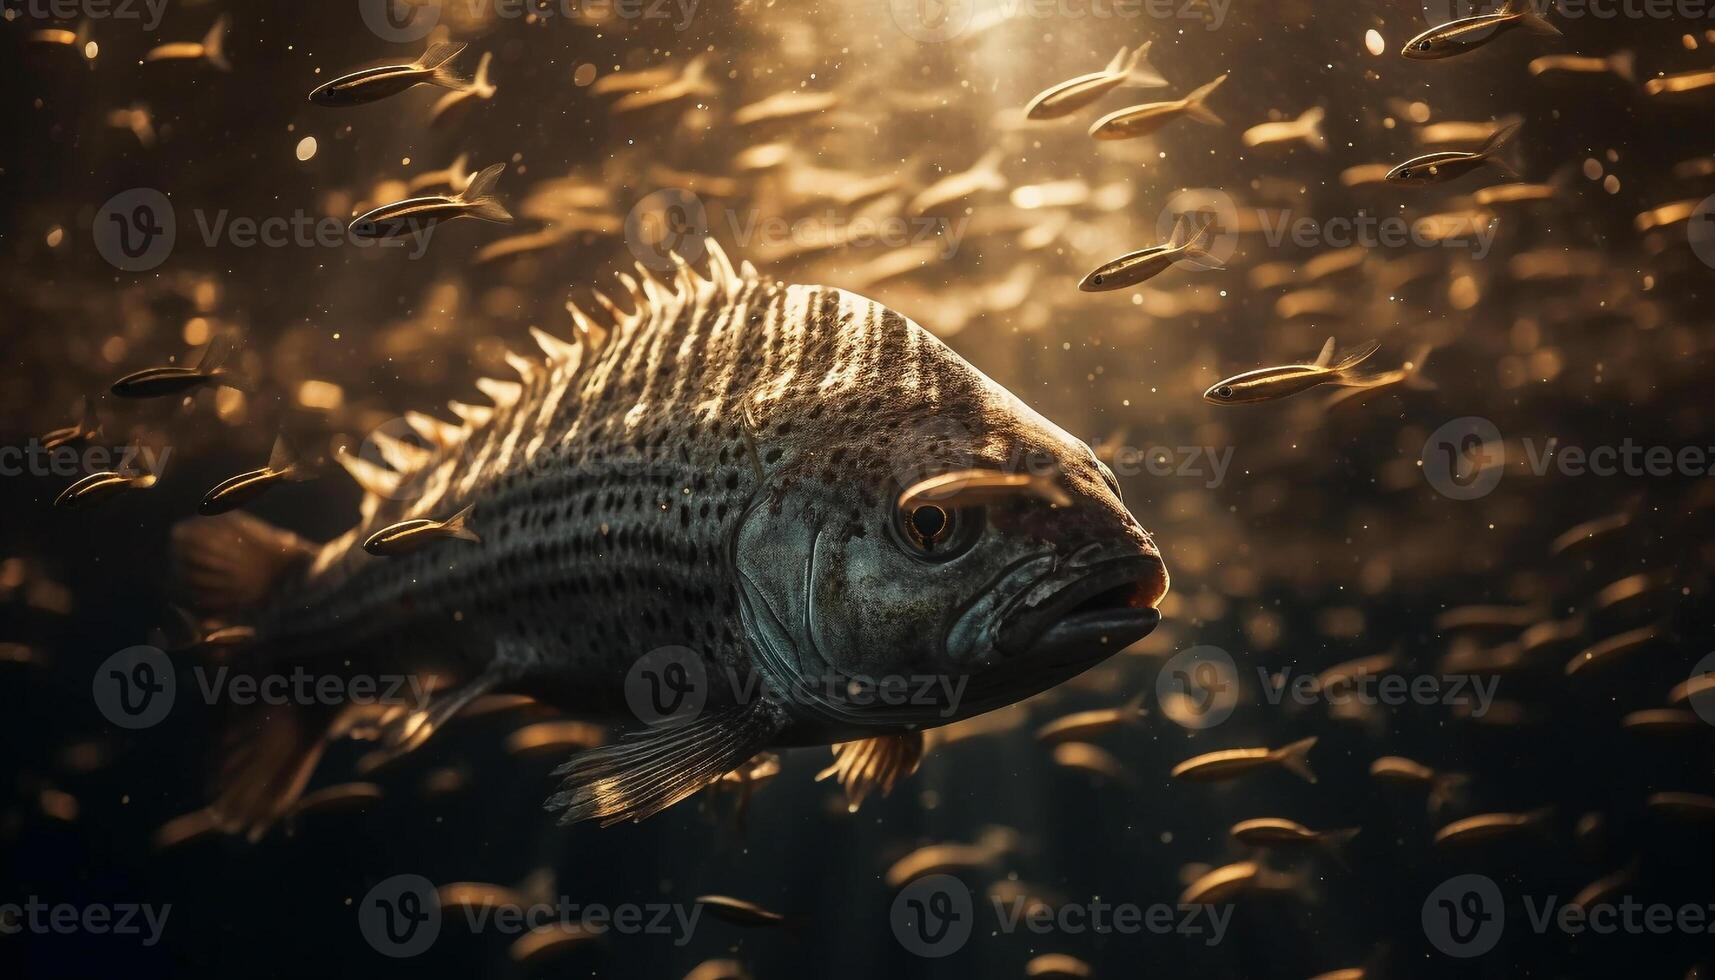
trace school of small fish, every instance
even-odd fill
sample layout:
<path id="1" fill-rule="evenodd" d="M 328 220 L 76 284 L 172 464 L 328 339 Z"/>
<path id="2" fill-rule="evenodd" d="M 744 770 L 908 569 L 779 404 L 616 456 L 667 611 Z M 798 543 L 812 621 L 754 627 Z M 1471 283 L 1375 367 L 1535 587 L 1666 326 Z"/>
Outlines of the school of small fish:
<path id="1" fill-rule="evenodd" d="M 23 72 L 0 176 L 15 207 L 0 222 L 11 346 L 0 462 L 34 468 L 2 481 L 0 670 L 16 755 L 0 828 L 30 890 L 53 892 L 45 854 L 85 881 L 112 864 L 182 904 L 165 945 L 199 970 L 322 965 L 269 920 L 333 936 L 343 967 L 375 961 L 351 906 L 381 878 L 421 868 L 447 923 L 558 902 L 669 902 L 699 925 L 685 943 L 564 921 L 441 939 L 411 969 L 451 975 L 1216 977 L 1711 976 L 1707 934 L 1532 935 L 1523 901 L 1715 903 L 1715 411 L 1706 392 L 1715 362 L 1715 21 L 1593 17 L 1531 0 L 1331 6 L 1174 1 L 1171 14 L 1095 16 L 1102 5 L 910 4 L 388 2 L 431 25 L 406 37 L 362 8 L 193 0 L 151 26 L 5 6 L 0 43 Z M 919 647 L 968 658 L 935 703 L 888 712 L 721 700 L 683 729 L 638 731 L 621 689 L 640 646 L 698 646 L 710 671 L 810 689 L 809 650 L 832 672 L 928 674 Z M 232 711 L 194 696 L 201 679 L 289 646 L 362 671 L 409 674 L 408 704 Z M 128 733 L 89 704 L 90 674 L 110 651 L 148 642 L 184 671 L 168 723 Z M 1426 924 L 1429 891 L 1463 874 L 1487 875 L 1511 898 L 1501 948 L 1468 961 L 1447 956 Z M 974 931 L 943 959 L 911 953 L 897 910 L 942 875 L 970 890 Z M 1077 930 L 1056 914 L 1106 904 L 1202 910 L 1226 937 Z M 140 271 L 112 257 L 163 216 L 126 193 L 161 189 L 176 225 L 170 256 Z M 253 911 L 190 897 L 263 875 L 282 883 Z M 1058 546 L 1045 566 L 1019 540 Z"/>

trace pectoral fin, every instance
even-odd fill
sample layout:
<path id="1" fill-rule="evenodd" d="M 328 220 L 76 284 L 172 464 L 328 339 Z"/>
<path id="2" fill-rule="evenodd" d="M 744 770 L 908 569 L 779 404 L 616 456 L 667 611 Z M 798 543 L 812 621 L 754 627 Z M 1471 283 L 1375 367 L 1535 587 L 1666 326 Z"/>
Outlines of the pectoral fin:
<path id="1" fill-rule="evenodd" d="M 816 776 L 817 781 L 835 776 L 846 793 L 850 807 L 854 812 L 870 792 L 878 787 L 883 795 L 889 794 L 897 780 L 915 773 L 925 752 L 922 732 L 908 732 L 843 743 L 833 746 L 835 761 Z"/>
<path id="2" fill-rule="evenodd" d="M 705 713 L 692 721 L 653 729 L 578 755 L 554 772 L 564 778 L 561 789 L 546 801 L 546 809 L 560 812 L 560 825 L 595 819 L 605 826 L 625 821 L 645 819 L 700 791 L 768 746 L 782 725 L 771 708 L 761 703 Z"/>

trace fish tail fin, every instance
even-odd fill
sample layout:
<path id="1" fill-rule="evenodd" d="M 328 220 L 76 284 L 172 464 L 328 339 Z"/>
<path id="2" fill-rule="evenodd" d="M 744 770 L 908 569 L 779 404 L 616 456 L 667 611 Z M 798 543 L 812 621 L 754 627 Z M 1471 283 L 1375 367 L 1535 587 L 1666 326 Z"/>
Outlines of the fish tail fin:
<path id="1" fill-rule="evenodd" d="M 1148 54 L 1153 42 L 1145 42 L 1133 51 L 1122 67 L 1126 78 L 1125 84 L 1129 86 L 1157 88 L 1168 86 L 1168 82 L 1152 65 L 1148 60 Z"/>
<path id="2" fill-rule="evenodd" d="M 1185 97 L 1185 111 L 1188 116 L 1207 125 L 1224 126 L 1225 121 L 1206 106 L 1206 99 L 1227 80 L 1228 74 L 1223 74 L 1212 81 L 1194 90 Z"/>
<path id="3" fill-rule="evenodd" d="M 193 518 L 180 522 L 172 529 L 170 547 L 176 587 L 192 608 L 209 611 L 235 611 L 260 606 L 276 588 L 309 561 L 317 549 L 300 536 L 240 511 L 216 516 Z"/>
<path id="4" fill-rule="evenodd" d="M 1634 51 L 1626 50 L 1611 55 L 1607 60 L 1610 70 L 1627 82 L 1636 82 L 1636 55 Z"/>
<path id="5" fill-rule="evenodd" d="M 1289 771 L 1312 784 L 1317 783 L 1317 778 L 1309 766 L 1308 757 L 1310 750 L 1318 741 L 1318 736 L 1310 736 L 1275 749 L 1272 754 L 1275 761 Z"/>
<path id="6" fill-rule="evenodd" d="M 1350 867 L 1346 854 L 1348 847 L 1361 831 L 1360 827 L 1354 827 L 1324 832 L 1319 837 L 1318 842 L 1329 855 L 1342 867 Z"/>
<path id="7" fill-rule="evenodd" d="M 1432 814 L 1455 805 L 1463 800 L 1470 778 L 1462 773 L 1447 773 L 1437 777 L 1434 781 L 1427 799 L 1427 808 Z"/>
<path id="8" fill-rule="evenodd" d="M 499 179 L 506 169 L 506 163 L 495 163 L 474 176 L 459 197 L 468 207 L 468 212 L 471 216 L 494 222 L 510 224 L 515 219 L 494 194 Z"/>
<path id="9" fill-rule="evenodd" d="M 1203 214 L 1205 220 L 1201 221 L 1197 230 L 1182 246 L 1182 257 L 1197 261 L 1204 265 L 1214 269 L 1224 269 L 1224 263 L 1210 252 L 1210 247 L 1214 240 L 1219 217 L 1212 214 Z"/>
<path id="10" fill-rule="evenodd" d="M 916 772 L 924 753 L 924 740 L 921 732 L 910 732 L 841 743 L 832 747 L 835 761 L 816 775 L 817 782 L 834 776 L 846 793 L 849 809 L 855 812 L 870 792 L 879 789 L 883 796 L 889 794 L 897 781 Z"/>
<path id="11" fill-rule="evenodd" d="M 706 54 L 695 58 L 687 65 L 682 77 L 687 88 L 691 91 L 705 95 L 717 95 L 720 91 L 718 84 L 708 75 L 708 59 Z"/>
<path id="12" fill-rule="evenodd" d="M 1303 127 L 1303 138 L 1308 145 L 1320 152 L 1327 152 L 1328 142 L 1323 127 L 1326 117 L 1326 110 L 1320 106 L 1314 106 L 1304 112 L 1298 120 Z"/>
<path id="13" fill-rule="evenodd" d="M 1503 9 L 1504 13 L 1517 14 L 1519 25 L 1536 34 L 1548 36 L 1563 36 L 1563 33 L 1538 10 L 1534 0 L 1510 0 Z"/>
<path id="14" fill-rule="evenodd" d="M 464 42 L 443 41 L 432 44 L 416 62 L 415 67 L 430 74 L 430 83 L 452 89 L 466 89 L 472 85 L 472 78 L 451 63 L 468 47 Z"/>
<path id="15" fill-rule="evenodd" d="M 1406 374 L 1404 383 L 1407 388 L 1419 391 L 1435 391 L 1438 387 L 1435 382 L 1424 376 L 1423 371 L 1433 350 L 1432 346 L 1425 344 L 1414 349 L 1410 359 L 1405 366 Z"/>
<path id="16" fill-rule="evenodd" d="M 1180 213 L 1175 220 L 1175 224 L 1168 243 L 1170 247 L 1181 249 L 1187 244 L 1192 236 L 1189 232 L 1189 215 L 1185 213 Z"/>
<path id="17" fill-rule="evenodd" d="M 772 714 L 754 705 L 707 712 L 682 724 L 666 724 L 611 745 L 584 751 L 554 772 L 564 778 L 560 789 L 545 802 L 545 809 L 560 812 L 560 825 L 595 819 L 605 825 L 645 819 L 702 790 L 764 749 L 780 728 Z"/>
<path id="18" fill-rule="evenodd" d="M 1334 362 L 1328 365 L 1328 369 L 1333 372 L 1349 374 L 1352 370 L 1375 354 L 1380 347 L 1380 342 L 1373 340 L 1344 353 Z"/>
<path id="19" fill-rule="evenodd" d="M 475 76 L 471 84 L 471 89 L 480 97 L 485 99 L 490 98 L 497 92 L 497 86 L 490 80 L 490 71 L 494 53 L 485 51 L 479 61 Z"/>
<path id="20" fill-rule="evenodd" d="M 476 532 L 468 527 L 468 522 L 474 508 L 474 504 L 469 504 L 446 520 L 443 525 L 443 529 L 452 537 L 474 543 L 481 543 L 481 538 Z"/>
<path id="21" fill-rule="evenodd" d="M 1492 157 L 1512 141 L 1522 127 L 1522 122 L 1515 117 L 1513 121 L 1505 124 L 1492 133 L 1480 148 L 1478 153 L 1486 157 Z"/>
<path id="22" fill-rule="evenodd" d="M 225 43 L 229 22 L 229 16 L 222 14 L 216 21 L 204 38 L 202 44 L 205 57 L 213 66 L 222 71 L 230 71 L 232 67 L 225 53 Z"/>

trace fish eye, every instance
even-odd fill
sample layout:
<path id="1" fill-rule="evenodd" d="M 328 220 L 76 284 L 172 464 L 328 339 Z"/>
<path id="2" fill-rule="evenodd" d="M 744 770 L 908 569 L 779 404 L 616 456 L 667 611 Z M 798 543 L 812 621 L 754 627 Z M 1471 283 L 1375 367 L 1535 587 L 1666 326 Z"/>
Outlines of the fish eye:
<path id="1" fill-rule="evenodd" d="M 1407 179 L 1412 178 L 1413 172 L 1410 168 L 1399 171 L 1399 176 L 1403 179 Z"/>
<path id="2" fill-rule="evenodd" d="M 1432 41 L 1427 39 L 1419 42 L 1418 46 L 1419 50 L 1423 50 L 1426 51 L 1431 49 L 1433 45 Z"/>
<path id="3" fill-rule="evenodd" d="M 1214 393 L 1218 397 L 1224 399 L 1232 398 L 1234 392 L 1233 388 L 1229 385 L 1222 385 L 1217 388 Z"/>
<path id="4" fill-rule="evenodd" d="M 1091 280 L 1093 285 L 1101 285 L 1105 278 L 1100 274 L 1095 274 Z"/>
<path id="5" fill-rule="evenodd" d="M 907 551 L 917 557 L 937 561 L 948 561 L 968 551 L 980 535 L 983 524 L 982 513 L 979 508 L 948 508 L 933 504 L 921 504 L 906 510 L 896 510 L 895 534 Z"/>

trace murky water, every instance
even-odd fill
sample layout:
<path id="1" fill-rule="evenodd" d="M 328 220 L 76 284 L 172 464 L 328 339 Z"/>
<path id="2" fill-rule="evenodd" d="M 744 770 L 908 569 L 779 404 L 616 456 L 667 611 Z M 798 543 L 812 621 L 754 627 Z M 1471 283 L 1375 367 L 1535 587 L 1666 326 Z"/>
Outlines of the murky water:
<path id="1" fill-rule="evenodd" d="M 1459 4 L 1068 0 L 1058 3 L 395 2 L 3 3 L 4 370 L 0 449 L 0 717 L 8 774 L 0 807 L 0 951 L 8 976 L 1198 976 L 1686 976 L 1711 967 L 1711 583 L 1715 426 L 1708 389 L 1715 149 L 1708 137 L 1715 22 L 1699 4 L 1582 3 L 1545 12 L 1562 37 L 1505 21 L 1447 60 L 1402 58 L 1408 40 L 1469 12 Z M 245 510 L 318 543 L 358 520 L 360 491 L 328 459 L 343 447 L 381 466 L 407 412 L 486 400 L 475 379 L 507 376 L 532 327 L 574 338 L 568 299 L 606 328 L 601 300 L 635 262 L 671 276 L 671 249 L 707 269 L 705 235 L 768 279 L 848 288 L 899 311 L 1098 452 L 1173 574 L 1154 634 L 1046 694 L 932 733 L 919 771 L 851 813 L 819 746 L 785 751 L 776 777 L 705 791 L 640 825 L 558 827 L 541 805 L 582 736 L 545 707 L 488 701 L 406 757 L 372 768 L 374 742 L 335 740 L 296 808 L 257 841 L 215 832 L 204 817 L 222 741 L 272 724 L 218 673 L 228 654 L 164 653 L 174 693 L 145 706 L 160 677 L 114 655 L 181 636 L 168 535 L 221 480 L 261 467 L 283 435 L 311 479 L 279 482 Z M 380 241 L 353 233 L 353 218 L 407 198 L 457 195 L 492 164 L 510 225 L 465 216 Z M 1312 363 L 1329 336 L 1340 351 L 1380 342 L 1352 378 L 1255 405 L 1203 393 L 1255 369 Z M 449 77 L 349 108 L 312 104 L 311 90 L 371 64 L 409 64 L 433 42 L 464 42 Z M 1026 119 L 1032 97 L 1148 43 L 1147 68 L 1057 120 Z M 1089 293 L 1078 283 L 1105 262 L 1203 229 L 1205 246 L 1141 285 Z M 1205 783 L 1174 768 L 1209 751 L 1287 746 L 1312 737 L 1309 781 L 1280 764 Z M 205 346 L 230 349 L 217 382 L 150 400 L 108 394 L 119 378 L 152 367 L 194 368 Z M 1109 112 L 1180 98 L 1221 76 L 1202 121 L 1174 108 L 1155 133 L 1111 142 L 1088 134 Z M 1470 153 L 1517 121 L 1490 160 L 1418 162 L 1446 182 L 1389 182 L 1387 170 L 1428 153 Z M 1234 827 L 1260 817 L 1357 835 L 1282 846 Z M 1135 700 L 1142 711 L 1057 743 L 1043 724 Z M 102 470 L 132 482 L 83 507 L 55 506 L 68 487 Z M 741 923 L 708 895 L 752 901 L 788 923 Z M 921 847 L 970 844 L 908 874 L 895 864 Z M 101 431 L 44 446 L 89 410 Z"/>

